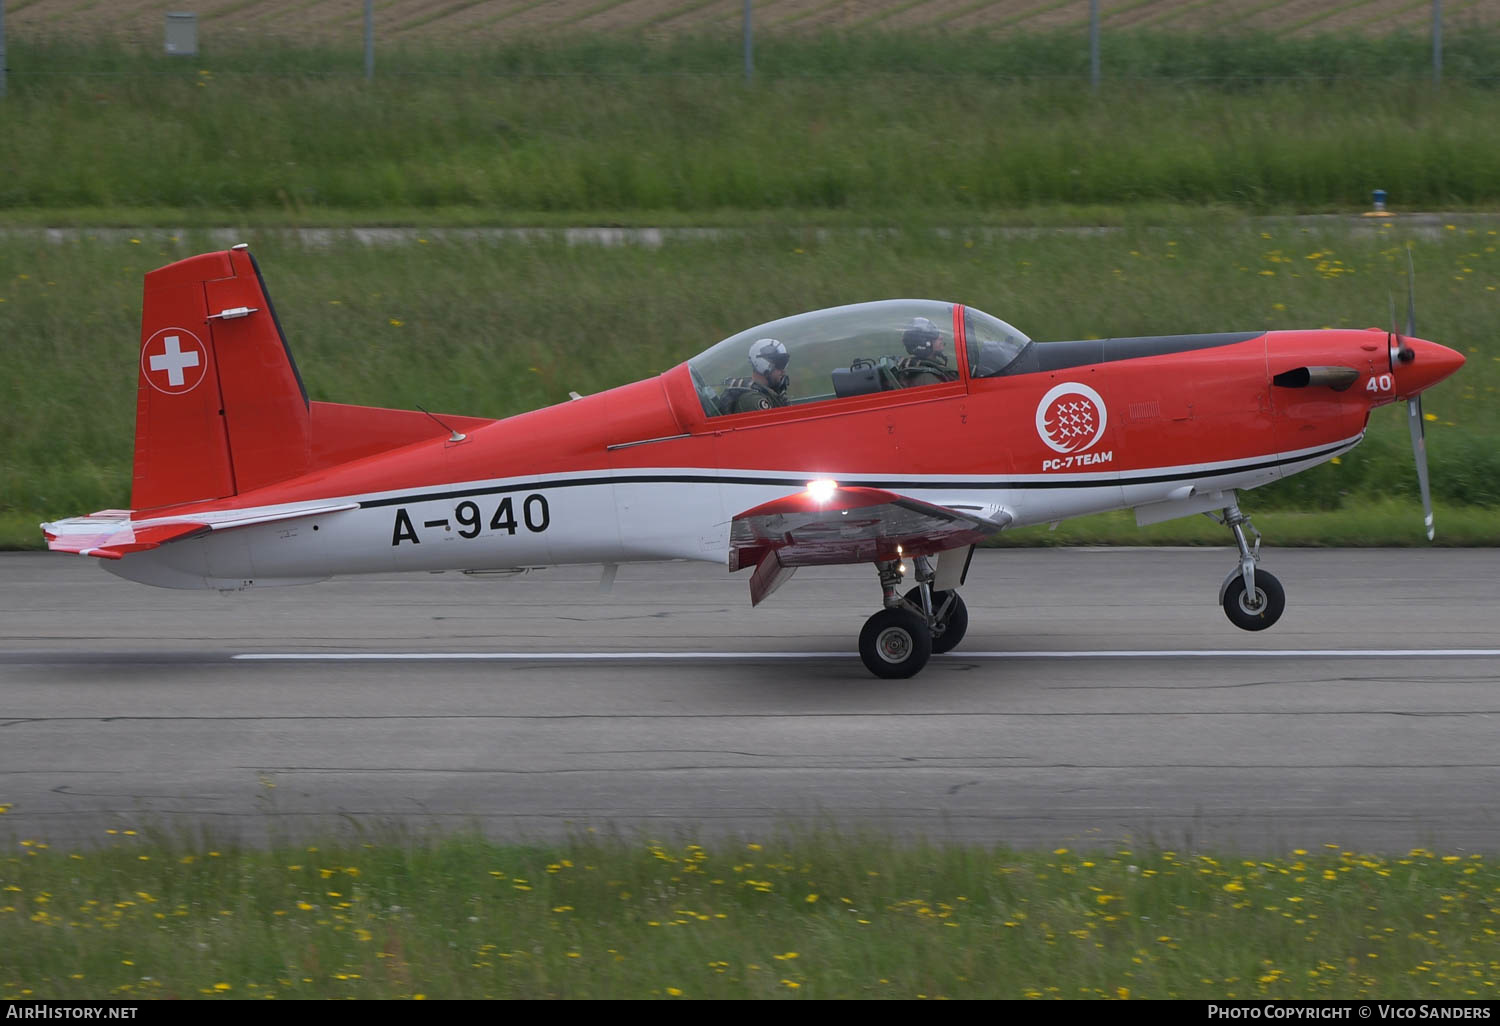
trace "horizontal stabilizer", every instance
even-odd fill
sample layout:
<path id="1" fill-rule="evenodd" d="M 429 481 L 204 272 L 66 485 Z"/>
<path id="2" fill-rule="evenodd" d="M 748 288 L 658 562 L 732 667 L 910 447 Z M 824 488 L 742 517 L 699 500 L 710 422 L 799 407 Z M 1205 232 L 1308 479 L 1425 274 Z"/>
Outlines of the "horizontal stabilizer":
<path id="1" fill-rule="evenodd" d="M 345 503 L 290 507 L 273 507 L 245 510 L 204 511 L 187 517 L 169 517 L 132 520 L 130 510 L 109 510 L 41 525 L 50 550 L 109 559 L 119 559 L 130 553 L 154 549 L 166 544 L 209 532 L 350 510 L 358 507 L 358 503 Z"/>
<path id="2" fill-rule="evenodd" d="M 184 521 L 161 524 L 141 525 L 133 524 L 125 513 L 106 512 L 42 525 L 49 549 L 108 559 L 119 559 L 129 553 L 153 549 L 168 542 L 206 532 L 210 529 L 204 524 Z"/>
<path id="3" fill-rule="evenodd" d="M 966 508 L 934 504 L 881 489 L 837 486 L 815 492 L 811 488 L 753 508 L 737 515 L 731 525 L 729 567 L 732 571 L 761 564 L 774 553 L 777 568 L 884 561 L 908 556 L 925 555 L 972 544 L 1003 529 L 1012 520 L 1010 513 L 996 506 Z"/>

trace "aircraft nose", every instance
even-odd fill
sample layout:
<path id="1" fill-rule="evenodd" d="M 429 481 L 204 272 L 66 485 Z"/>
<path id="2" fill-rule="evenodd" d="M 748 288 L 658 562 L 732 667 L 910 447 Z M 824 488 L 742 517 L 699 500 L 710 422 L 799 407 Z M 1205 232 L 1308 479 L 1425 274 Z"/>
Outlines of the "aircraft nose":
<path id="1" fill-rule="evenodd" d="M 1409 360 L 1396 362 L 1397 395 L 1402 398 L 1418 394 L 1450 376 L 1460 369 L 1466 361 L 1463 355 L 1443 345 L 1420 339 L 1408 338 L 1403 341 L 1412 354 Z"/>

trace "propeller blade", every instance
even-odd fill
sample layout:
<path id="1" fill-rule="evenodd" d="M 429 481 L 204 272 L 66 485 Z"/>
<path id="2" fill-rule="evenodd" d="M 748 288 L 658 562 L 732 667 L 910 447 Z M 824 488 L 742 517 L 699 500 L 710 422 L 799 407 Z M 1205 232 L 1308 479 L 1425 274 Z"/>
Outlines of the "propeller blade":
<path id="1" fill-rule="evenodd" d="M 1411 248 L 1409 243 L 1406 250 L 1408 258 L 1408 299 L 1406 337 L 1416 337 L 1416 326 L 1414 310 L 1414 280 L 1415 276 L 1414 265 Z"/>
<path id="2" fill-rule="evenodd" d="M 1435 536 L 1434 519 L 1430 496 L 1429 479 L 1425 443 L 1425 428 L 1420 395 L 1413 395 L 1408 401 L 1408 422 L 1418 476 L 1421 499 L 1423 506 L 1425 527 L 1428 540 L 1432 541 Z"/>
<path id="3" fill-rule="evenodd" d="M 1388 292 L 1388 300 L 1390 315 L 1390 329 L 1388 333 L 1388 367 L 1393 373 L 1397 368 L 1397 353 L 1401 346 L 1401 337 L 1398 330 L 1394 297 L 1393 293 Z"/>
<path id="4" fill-rule="evenodd" d="M 1430 495 L 1429 476 L 1425 443 L 1425 427 L 1420 393 L 1409 396 L 1408 403 L 1408 424 L 1417 471 L 1424 516 L 1424 524 L 1428 540 L 1432 541 L 1435 537 L 1435 527 Z M 1411 247 L 1409 242 L 1406 248 L 1408 262 L 1408 297 L 1406 333 L 1407 337 L 1416 337 L 1415 311 L 1415 272 Z M 1395 359 L 1408 364 L 1416 354 L 1404 345 L 1400 335 L 1395 335 L 1396 340 Z M 1393 335 L 1395 334 L 1394 300 L 1391 296 Z M 1396 370 L 1393 359 L 1392 371 Z"/>

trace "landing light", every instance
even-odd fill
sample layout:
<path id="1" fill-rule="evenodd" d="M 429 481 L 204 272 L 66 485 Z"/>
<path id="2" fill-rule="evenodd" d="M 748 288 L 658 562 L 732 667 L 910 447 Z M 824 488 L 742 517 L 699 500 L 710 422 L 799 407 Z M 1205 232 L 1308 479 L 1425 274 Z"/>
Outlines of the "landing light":
<path id="1" fill-rule="evenodd" d="M 813 500 L 819 503 L 826 503 L 832 498 L 837 488 L 837 482 L 831 479 L 819 479 L 808 482 L 807 492 Z"/>

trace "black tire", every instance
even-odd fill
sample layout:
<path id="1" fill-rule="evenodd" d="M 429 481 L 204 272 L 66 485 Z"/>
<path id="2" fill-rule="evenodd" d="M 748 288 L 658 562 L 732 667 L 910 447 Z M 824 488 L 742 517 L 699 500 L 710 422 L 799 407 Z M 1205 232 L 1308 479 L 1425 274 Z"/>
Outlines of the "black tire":
<path id="1" fill-rule="evenodd" d="M 946 653 L 957 647 L 963 641 L 968 625 L 968 615 L 966 606 L 960 594 L 955 591 L 934 593 L 933 598 L 936 607 L 941 608 L 950 595 L 953 603 L 940 622 L 940 632 L 934 632 L 932 651 L 936 654 Z"/>
<path id="2" fill-rule="evenodd" d="M 1260 631 L 1272 626 L 1280 619 L 1285 607 L 1285 593 L 1279 580 L 1270 573 L 1257 569 L 1254 573 L 1256 601 L 1253 605 L 1246 601 L 1246 591 L 1242 573 L 1237 570 L 1227 578 L 1221 591 L 1221 604 L 1230 621 L 1236 626 L 1246 631 Z"/>
<path id="3" fill-rule="evenodd" d="M 933 607 L 939 621 L 931 629 L 933 654 L 941 654 L 953 650 L 964 638 L 968 623 L 967 607 L 958 591 L 933 591 L 932 596 Z M 921 609 L 920 588 L 913 588 L 905 595 L 905 602 L 915 609 Z"/>
<path id="4" fill-rule="evenodd" d="M 860 634 L 859 648 L 862 659 L 869 670 L 876 676 L 888 679 L 902 679 L 912 677 L 924 667 L 932 652 L 932 636 L 923 618 L 901 608 L 889 608 L 877 612 L 867 620 Z"/>

